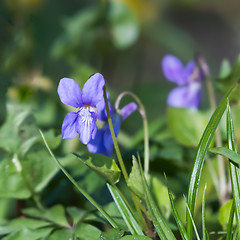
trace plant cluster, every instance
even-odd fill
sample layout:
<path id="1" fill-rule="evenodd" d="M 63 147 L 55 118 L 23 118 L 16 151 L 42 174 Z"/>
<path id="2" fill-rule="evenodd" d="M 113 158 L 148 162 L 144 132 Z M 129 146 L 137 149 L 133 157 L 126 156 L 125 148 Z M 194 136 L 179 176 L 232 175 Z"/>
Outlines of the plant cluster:
<path id="1" fill-rule="evenodd" d="M 223 237 L 227 239 L 239 239 L 240 227 L 240 175 L 239 170 L 240 156 L 237 152 L 232 114 L 229 102 L 237 91 L 239 82 L 233 67 L 222 80 L 223 85 L 230 81 L 234 82 L 217 106 L 215 99 L 211 77 L 206 63 L 202 56 L 184 66 L 180 60 L 172 55 L 166 55 L 162 61 L 162 67 L 165 78 L 179 85 L 168 94 L 169 115 L 175 116 L 174 122 L 181 121 L 180 117 L 183 113 L 188 119 L 187 125 L 193 127 L 195 118 L 203 119 L 210 116 L 209 120 L 201 134 L 191 165 L 192 170 L 189 176 L 188 189 L 186 193 L 182 192 L 183 205 L 185 209 L 185 213 L 180 212 L 176 197 L 168 183 L 168 176 L 164 173 L 165 183 L 149 172 L 149 162 L 151 158 L 151 143 L 149 139 L 149 128 L 145 109 L 139 98 L 131 92 L 123 92 L 117 98 L 113 108 L 110 102 L 110 95 L 106 89 L 104 77 L 100 73 L 96 73 L 89 77 L 81 91 L 80 86 L 71 78 L 62 78 L 59 83 L 57 92 L 62 103 L 76 108 L 65 116 L 62 126 L 62 135 L 56 137 L 53 131 L 39 131 L 36 123 L 31 113 L 13 104 L 8 105 L 9 116 L 0 131 L 0 136 L 5 139 L 0 145 L 2 153 L 5 158 L 0 165 L 1 196 L 8 199 L 15 198 L 22 217 L 16 218 L 10 221 L 1 223 L 0 233 L 4 240 L 15 239 L 70 239 L 100 239 L 104 240 L 113 239 L 193 239 L 210 239 L 214 236 Z M 88 210 L 70 206 L 57 205 L 46 208 L 42 200 L 45 191 L 58 172 L 59 168 L 76 188 L 88 201 L 94 208 Z M 132 164 L 128 170 L 117 140 L 120 129 L 121 122 L 137 110 L 140 114 L 143 124 L 143 152 L 136 151 L 132 156 Z M 81 168 L 90 169 L 97 181 L 101 179 L 106 186 L 102 193 L 107 191 L 112 200 L 104 206 L 97 201 L 85 188 L 77 176 L 89 176 L 78 172 Z M 210 184 L 211 191 L 215 191 L 220 207 L 220 215 L 219 219 L 222 226 L 222 232 L 207 229 L 208 217 L 206 197 L 209 193 L 207 183 Z M 72 139 L 78 137 L 82 143 L 87 146 L 87 151 L 70 154 L 71 158 L 67 156 L 59 158 L 54 155 L 53 150 L 59 146 L 61 139 Z M 198 109 L 205 83 L 208 89 L 211 106 L 214 110 L 212 114 L 202 112 Z M 179 141 L 187 145 L 194 135 L 179 136 L 195 130 L 194 128 L 190 131 L 183 125 L 178 137 Z M 120 109 L 120 103 L 127 94 L 134 100 Z M 23 208 L 21 199 L 32 199 L 32 207 Z M 210 179 L 201 176 L 207 163 L 211 175 Z M 225 126 L 220 124 L 221 118 L 226 118 Z M 117 160 L 112 158 L 114 147 Z M 174 131 L 179 131 L 176 124 Z M 199 139 L 193 139 L 194 143 Z M 68 185 L 68 189 L 73 187 Z"/>

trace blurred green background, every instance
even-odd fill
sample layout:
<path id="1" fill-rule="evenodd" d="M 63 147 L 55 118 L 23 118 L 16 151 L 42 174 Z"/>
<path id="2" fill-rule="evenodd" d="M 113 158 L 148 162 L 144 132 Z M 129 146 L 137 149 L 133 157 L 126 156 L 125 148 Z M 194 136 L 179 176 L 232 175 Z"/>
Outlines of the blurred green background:
<path id="1" fill-rule="evenodd" d="M 67 1 L 59 0 L 3 0 L 0 4 L 0 50 L 1 64 L 0 68 L 1 114 L 0 119 L 2 123 L 6 115 L 4 110 L 6 98 L 13 99 L 32 106 L 33 111 L 38 112 L 46 106 L 49 110 L 52 106 L 52 114 L 36 115 L 40 125 L 60 126 L 62 119 L 56 114 L 58 98 L 56 90 L 59 81 L 63 76 L 72 77 L 81 84 L 94 72 L 99 72 L 103 74 L 109 87 L 117 94 L 124 90 L 131 90 L 139 96 L 146 106 L 149 118 L 153 119 L 165 112 L 166 95 L 173 85 L 168 83 L 162 76 L 161 65 L 161 58 L 168 53 L 177 55 L 184 63 L 193 58 L 196 53 L 201 53 L 207 60 L 214 75 L 218 76 L 218 69 L 223 58 L 228 58 L 231 62 L 235 60 L 239 51 L 240 3 L 234 0 L 226 1 L 217 0 L 208 1 L 172 0 L 168 1 L 152 0 L 147 1 L 141 0 L 92 1 L 76 0 Z"/>
<path id="2" fill-rule="evenodd" d="M 240 47 L 240 2 L 236 0 L 115 0 L 110 1 L 76 0 L 1 0 L 0 5 L 0 123 L 4 124 L 7 114 L 7 107 L 10 103 L 19 107 L 8 107 L 8 120 L 0 134 L 0 149 L 8 138 L 13 142 L 16 136 L 21 137 L 20 133 L 12 133 L 11 117 L 27 109 L 32 113 L 35 119 L 34 134 L 38 134 L 37 128 L 47 131 L 53 129 L 48 135 L 56 152 L 71 170 L 73 175 L 78 177 L 79 182 L 102 203 L 108 202 L 110 197 L 101 198 L 105 183 L 84 168 L 76 168 L 79 163 L 69 155 L 73 151 L 87 151 L 78 139 L 61 141 L 61 124 L 69 108 L 61 103 L 56 91 L 60 79 L 64 77 L 73 78 L 82 86 L 91 74 L 98 72 L 103 74 L 113 102 L 122 91 L 127 90 L 134 92 L 142 101 L 146 108 L 149 121 L 150 139 L 150 170 L 163 180 L 163 171 L 167 173 L 171 188 L 177 197 L 181 197 L 179 205 L 184 206 L 181 194 L 186 193 L 188 181 L 196 146 L 209 117 L 209 111 L 192 114 L 188 111 L 170 110 L 166 119 L 166 100 L 169 90 L 175 86 L 164 78 L 161 68 L 161 58 L 168 53 L 178 56 L 185 63 L 194 58 L 196 53 L 200 53 L 206 58 L 213 76 L 217 78 L 222 60 L 226 58 L 233 64 L 238 56 Z M 81 205 L 81 197 L 77 197 L 69 182 L 60 174 L 53 177 L 57 171 L 55 167 L 48 181 L 53 178 L 50 185 L 41 195 L 45 205 L 49 206 L 60 202 L 67 205 Z M 124 158 L 129 160 L 129 168 L 132 154 L 143 151 L 142 122 L 138 114 L 133 114 L 122 126 L 119 141 L 124 152 Z M 208 186 L 209 199 L 211 207 L 207 209 L 209 217 L 209 225 L 216 229 L 217 209 L 218 203 L 210 174 L 207 169 L 203 174 L 203 179 L 211 182 Z M 204 92 L 200 110 L 209 110 L 207 94 Z M 17 201 L 16 212 L 6 210 L 7 215 L 16 216 L 22 204 Z M 174 125 L 170 131 L 166 126 L 176 122 L 178 118 L 180 125 Z M 1 198 L 0 207 L 5 209 L 6 203 Z M 185 137 L 180 130 L 185 128 L 189 134 Z M 0 152 L 1 161 L 7 154 Z M 28 129 L 33 121 L 24 125 Z M 201 204 L 201 199 L 197 204 L 198 210 Z M 192 125 L 187 121 L 194 118 Z M 240 130 L 238 121 L 237 130 Z"/>

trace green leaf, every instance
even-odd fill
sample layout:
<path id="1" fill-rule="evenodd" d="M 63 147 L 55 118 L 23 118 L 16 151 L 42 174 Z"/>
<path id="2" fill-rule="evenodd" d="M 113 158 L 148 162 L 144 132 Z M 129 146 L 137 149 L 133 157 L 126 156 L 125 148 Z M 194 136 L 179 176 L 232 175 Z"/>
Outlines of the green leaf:
<path id="1" fill-rule="evenodd" d="M 85 210 L 79 209 L 75 207 L 67 207 L 67 212 L 72 218 L 74 225 L 78 224 L 79 222 L 80 221 L 85 218 L 88 214 L 89 213 Z"/>
<path id="2" fill-rule="evenodd" d="M 63 227 L 68 227 L 69 225 L 69 224 L 66 218 L 64 207 L 61 205 L 56 205 L 51 208 L 44 211 L 42 211 L 36 208 L 32 208 L 24 209 L 21 211 L 28 216 L 34 217 L 36 218 L 43 219 L 56 224 Z"/>
<path id="3" fill-rule="evenodd" d="M 213 137 L 216 129 L 221 119 L 223 114 L 225 111 L 228 100 L 228 98 L 237 84 L 234 84 L 234 86 L 230 88 L 230 89 L 225 95 L 219 104 L 217 108 L 209 121 L 209 122 L 202 136 L 197 149 L 192 170 L 190 177 L 189 185 L 188 189 L 187 204 L 189 207 L 191 215 L 195 214 L 194 213 L 195 206 L 197 194 L 199 186 L 199 183 L 205 158 L 208 148 Z M 190 215 L 187 210 L 186 220 L 188 237 L 191 239 L 192 237 L 192 223 Z"/>
<path id="4" fill-rule="evenodd" d="M 11 212 L 15 205 L 16 207 L 16 201 L 15 199 L 1 198 L 0 199 L 0 226 L 3 222 L 4 224 L 5 219 L 8 219 L 9 217 L 9 213 L 11 213 Z"/>
<path id="5" fill-rule="evenodd" d="M 220 69 L 219 78 L 225 78 L 230 75 L 232 68 L 231 70 L 231 65 L 229 61 L 230 60 L 224 59 L 223 60 L 221 63 Z"/>
<path id="6" fill-rule="evenodd" d="M 240 175 L 239 168 L 235 166 L 236 165 L 230 162 L 229 163 L 230 173 L 231 179 L 232 191 L 233 195 L 233 199 L 235 206 L 235 211 L 237 222 L 238 235 L 240 232 Z M 237 152 L 235 143 L 234 130 L 233 123 L 231 115 L 231 112 L 229 104 L 228 103 L 227 112 L 227 137 L 229 150 L 230 149 L 236 152 Z"/>
<path id="7" fill-rule="evenodd" d="M 128 227 L 130 232 L 135 235 L 144 235 L 142 230 L 127 205 L 127 204 L 116 187 L 109 184 L 107 184 L 107 185 L 112 196 L 125 222 Z"/>
<path id="8" fill-rule="evenodd" d="M 113 185 L 117 183 L 119 181 L 121 172 L 114 160 L 115 159 L 108 158 L 99 154 L 95 154 L 94 158 L 90 157 L 86 160 L 83 160 L 83 158 L 77 154 L 75 153 L 74 153 L 79 159 L 91 169 L 101 176 L 108 182 Z"/>
<path id="9" fill-rule="evenodd" d="M 170 228 L 168 224 L 162 215 L 157 206 L 150 192 L 147 182 L 143 173 L 142 167 L 139 158 L 139 163 L 142 180 L 143 185 L 145 194 L 146 203 L 152 220 L 156 230 L 160 238 L 160 239 L 165 240 L 165 239 L 168 240 L 176 239 Z"/>
<path id="10" fill-rule="evenodd" d="M 229 218 L 228 221 L 227 231 L 226 240 L 230 240 L 232 239 L 233 231 L 232 233 L 233 228 L 234 214 L 234 208 L 235 204 L 232 204 L 232 205 Z"/>
<path id="11" fill-rule="evenodd" d="M 72 235 L 73 235 L 72 231 L 68 229 L 62 229 L 54 231 L 51 235 L 47 240 L 63 240 L 72 239 Z"/>
<path id="12" fill-rule="evenodd" d="M 109 203 L 105 206 L 104 205 L 104 210 L 107 212 L 111 213 L 111 217 L 116 221 L 118 227 L 116 228 L 119 228 L 125 231 L 125 232 L 129 232 L 128 226 L 126 224 L 124 219 L 123 219 L 121 214 L 119 210 L 117 205 L 116 205 L 114 201 L 113 201 Z"/>
<path id="13" fill-rule="evenodd" d="M 212 153 L 213 153 L 221 155 L 231 160 L 237 164 L 240 164 L 240 154 L 236 153 L 236 152 L 225 147 L 215 147 L 217 148 L 212 148 L 208 150 Z"/>
<path id="14" fill-rule="evenodd" d="M 31 152 L 21 159 L 16 155 L 11 159 L 6 159 L 0 162 L 0 175 L 1 173 L 0 183 L 2 186 L 0 190 L 0 196 L 2 197 L 23 199 L 31 197 L 31 191 L 40 192 L 50 181 L 57 172 L 58 170 L 57 166 L 53 162 L 49 160 L 49 154 L 44 150 L 40 150 L 42 151 Z"/>
<path id="15" fill-rule="evenodd" d="M 122 240 L 150 240 L 152 239 L 146 236 L 137 236 L 129 235 L 128 236 L 124 236 L 124 237 L 120 239 Z"/>
<path id="16" fill-rule="evenodd" d="M 224 74 L 226 75 L 222 78 L 217 79 L 217 86 L 218 90 L 219 90 L 224 93 L 228 87 L 235 83 L 239 80 L 240 76 L 240 55 L 239 55 L 236 60 L 236 61 L 233 66 L 229 71 L 230 66 L 226 66 L 230 64 L 224 62 L 226 70 L 224 70 L 226 74 Z M 239 99 L 239 97 L 240 89 L 238 89 L 232 94 L 232 98 L 235 99 Z"/>
<path id="17" fill-rule="evenodd" d="M 17 169 L 14 158 L 10 159 L 6 159 L 0 162 L 0 184 L 1 188 L 0 189 L 0 197 L 9 198 L 13 198 L 24 199 L 28 198 L 32 195 L 31 194 L 30 190 L 26 187 L 25 183 L 22 178 Z"/>
<path id="18" fill-rule="evenodd" d="M 233 200 L 231 200 L 233 199 L 229 200 L 222 205 L 219 211 L 219 222 L 222 226 L 223 229 L 226 230 L 228 225 L 230 214 L 232 206 Z M 236 220 L 235 222 L 234 226 L 236 224 Z"/>
<path id="19" fill-rule="evenodd" d="M 39 220 L 24 218 L 16 218 L 11 221 L 5 226 L 0 226 L 0 235 L 3 235 L 16 232 L 26 228 L 36 229 L 45 227 L 50 225 L 49 222 Z"/>
<path id="20" fill-rule="evenodd" d="M 53 129 L 51 129 L 49 130 L 44 132 L 44 135 L 48 144 L 51 149 L 56 149 L 60 144 L 62 140 L 62 136 L 61 134 L 57 136 L 55 134 Z M 39 142 L 41 142 L 43 144 L 41 136 L 38 133 L 38 138 Z"/>
<path id="21" fill-rule="evenodd" d="M 28 139 L 20 145 L 19 150 L 19 155 L 23 157 L 24 157 L 31 148 L 37 143 L 39 138 L 37 137 L 39 136 L 35 136 L 31 137 L 30 139 Z"/>
<path id="22" fill-rule="evenodd" d="M 187 240 L 189 239 L 187 233 L 183 224 L 180 218 L 177 210 L 175 206 L 172 194 L 170 191 L 169 187 L 167 184 L 169 198 L 171 205 L 175 220 L 178 226 L 178 230 L 179 230 L 183 240 Z M 166 181 L 167 181 L 166 175 L 165 177 Z"/>
<path id="23" fill-rule="evenodd" d="M 165 218 L 169 218 L 171 211 L 171 204 L 169 198 L 168 190 L 166 186 L 156 177 L 150 175 L 149 178 L 149 183 L 150 189 L 152 189 L 154 197 L 155 197 L 157 204 L 165 217 Z"/>
<path id="24" fill-rule="evenodd" d="M 4 149 L 9 153 L 4 157 L 6 158 L 0 162 L 0 171 L 1 175 L 0 184 L 2 184 L 2 188 L 0 190 L 0 197 L 25 199 L 30 197 L 33 192 L 40 192 L 49 182 L 58 170 L 55 164 L 48 159 L 47 151 L 43 150 L 39 147 L 42 142 L 37 127 L 36 122 L 32 114 L 28 111 L 17 105 L 12 104 L 8 104 L 8 116 L 6 121 L 0 131 L 0 138 L 5 140 L 0 142 L 0 148 Z M 53 131 L 47 131 L 48 138 L 52 140 L 54 146 L 59 145 L 59 137 L 55 138 Z M 39 146 L 36 146 L 37 142 Z"/>
<path id="25" fill-rule="evenodd" d="M 12 234 L 8 235 L 8 236 L 3 238 L 3 240 L 27 240 L 25 239 L 37 240 L 41 238 L 47 237 L 53 229 L 51 228 L 47 228 L 39 229 L 36 231 L 35 229 L 31 229 L 25 228 L 21 230 Z"/>
<path id="26" fill-rule="evenodd" d="M 102 232 L 100 236 L 100 239 L 103 240 L 120 240 L 123 235 L 124 235 L 124 231 L 120 229 L 114 228 L 111 229 L 107 232 Z"/>
<path id="27" fill-rule="evenodd" d="M 115 46 L 119 48 L 124 48 L 128 47 L 134 43 L 137 39 L 139 35 L 139 28 L 137 20 L 133 13 L 126 3 L 118 1 L 111 1 L 110 4 L 110 17 L 109 15 L 110 20 L 113 39 Z"/>
<path id="28" fill-rule="evenodd" d="M 42 191 L 55 175 L 59 170 L 55 163 L 51 160 L 46 150 L 41 150 L 37 152 L 32 152 L 28 154 L 22 162 L 24 173 L 28 178 L 31 185 L 35 191 L 35 192 L 39 192 Z"/>
<path id="29" fill-rule="evenodd" d="M 38 134 L 37 133 L 36 123 L 32 114 L 28 111 L 17 105 L 11 104 L 7 104 L 7 118 L 0 130 L 0 139 L 4 139 L 4 141 L 0 141 L 0 148 L 2 148 L 6 150 L 6 151 L 10 153 L 14 153 L 18 152 L 18 149 L 21 143 L 22 143 L 33 136 Z"/>
<path id="30" fill-rule="evenodd" d="M 130 189 L 138 196 L 142 199 L 143 199 L 145 195 L 144 190 L 142 184 L 142 182 L 140 172 L 136 158 L 133 158 L 133 164 L 131 174 L 130 172 L 129 178 L 127 184 Z"/>
<path id="31" fill-rule="evenodd" d="M 38 143 L 44 144 L 43 143 L 41 136 L 37 132 L 36 135 L 28 139 L 21 144 L 19 148 L 19 154 L 22 158 L 23 157 Z M 62 136 L 61 135 L 55 136 L 53 129 L 50 129 L 44 133 L 46 137 L 46 140 L 49 141 L 51 149 L 54 149 L 58 147 L 62 140 Z"/>
<path id="32" fill-rule="evenodd" d="M 184 108 L 171 108 L 171 107 L 167 109 L 167 115 L 168 123 L 170 130 L 175 138 L 181 143 L 187 146 L 197 146 L 208 121 L 208 114 L 203 113 L 199 111 L 193 111 L 192 109 Z"/>
<path id="33" fill-rule="evenodd" d="M 99 240 L 100 238 L 101 231 L 97 228 L 95 226 L 88 224 L 82 223 L 75 229 L 75 233 L 77 237 L 78 236 L 80 240 Z"/>

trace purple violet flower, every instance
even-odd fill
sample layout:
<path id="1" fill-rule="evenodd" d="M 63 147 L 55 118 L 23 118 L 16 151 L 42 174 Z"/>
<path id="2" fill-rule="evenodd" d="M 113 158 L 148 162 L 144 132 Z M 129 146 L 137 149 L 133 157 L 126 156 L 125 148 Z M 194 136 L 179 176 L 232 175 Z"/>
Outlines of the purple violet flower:
<path id="1" fill-rule="evenodd" d="M 175 83 L 179 86 L 170 91 L 168 96 L 167 103 L 169 106 L 181 108 L 197 108 L 200 102 L 201 98 L 201 91 L 203 75 L 199 69 L 194 61 L 190 61 L 185 67 L 183 64 L 178 58 L 172 55 L 165 55 L 162 61 L 162 68 L 164 76 L 170 81 Z"/>
<path id="2" fill-rule="evenodd" d="M 82 89 L 82 94 L 80 88 L 78 84 L 72 79 L 68 78 L 62 78 L 59 83 L 57 91 L 60 98 L 61 102 L 67 105 L 77 108 L 77 112 L 71 112 L 67 114 L 63 122 L 62 127 L 62 137 L 65 139 L 72 139 L 79 135 L 79 138 L 82 143 L 86 144 L 90 142 L 90 140 L 95 138 L 97 131 L 96 121 L 97 117 L 97 110 L 96 106 L 99 102 L 103 100 L 103 87 L 105 83 L 103 76 L 99 73 L 96 73 L 89 78 L 85 84 Z"/>
<path id="3" fill-rule="evenodd" d="M 107 156 L 111 156 L 112 155 L 113 147 L 113 142 L 111 134 L 108 123 L 106 109 L 104 100 L 100 102 L 99 102 L 97 106 L 98 112 L 98 120 L 102 121 L 105 125 L 100 129 L 98 129 L 95 138 L 90 141 L 87 145 L 89 152 L 103 154 Z M 116 138 L 120 130 L 121 120 L 124 120 L 134 112 L 137 108 L 137 104 L 133 102 L 130 103 L 126 105 L 121 109 L 119 113 L 114 109 L 112 107 L 110 103 L 109 101 L 109 105 L 111 117 L 113 122 L 113 126 Z M 107 97 L 109 98 L 109 93 L 107 93 Z"/>

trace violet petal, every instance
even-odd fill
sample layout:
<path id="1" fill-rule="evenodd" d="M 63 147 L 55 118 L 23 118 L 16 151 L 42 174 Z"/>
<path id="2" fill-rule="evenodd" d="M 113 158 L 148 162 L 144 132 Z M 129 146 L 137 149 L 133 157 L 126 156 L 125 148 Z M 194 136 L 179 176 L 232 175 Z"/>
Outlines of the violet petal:
<path id="1" fill-rule="evenodd" d="M 136 103 L 132 102 L 126 105 L 121 109 L 121 113 L 123 120 L 124 120 L 134 112 L 138 107 Z"/>
<path id="2" fill-rule="evenodd" d="M 187 78 L 186 80 L 184 66 L 180 60 L 176 57 L 172 55 L 167 55 L 163 57 L 162 62 L 162 68 L 164 76 L 170 81 L 175 83 L 179 85 L 183 85 L 187 83 Z"/>
<path id="3" fill-rule="evenodd" d="M 97 117 L 100 121 L 107 122 L 107 113 L 106 111 L 104 97 L 101 101 L 96 104 L 97 111 L 98 113 Z M 112 107 L 109 100 L 110 94 L 111 93 L 107 92 L 107 96 L 110 112 L 111 117 L 113 114 L 114 109 Z"/>
<path id="4" fill-rule="evenodd" d="M 190 61 L 190 63 L 189 61 L 185 68 L 185 76 L 188 81 L 189 84 L 191 82 L 197 79 L 195 78 L 198 77 L 196 74 L 197 67 L 194 61 Z"/>
<path id="5" fill-rule="evenodd" d="M 179 87 L 175 88 L 170 92 L 168 96 L 167 103 L 169 106 L 181 108 L 197 108 L 200 102 L 201 96 L 201 85 L 199 82 L 195 82 L 191 84 L 190 84 L 187 86 L 183 87 Z"/>
<path id="6" fill-rule="evenodd" d="M 90 77 L 84 85 L 82 91 L 82 100 L 84 104 L 91 104 L 89 105 L 94 106 L 103 99 L 103 87 L 105 84 L 104 78 L 100 73 L 96 73 Z"/>
<path id="7" fill-rule="evenodd" d="M 75 129 L 76 129 L 76 124 L 78 116 L 78 114 L 74 112 L 69 112 L 64 119 L 62 126 L 62 135 L 63 139 L 71 139 L 75 138 L 78 134 Z"/>
<path id="8" fill-rule="evenodd" d="M 81 92 L 79 85 L 72 79 L 68 78 L 62 78 L 59 83 L 57 91 L 60 98 L 61 102 L 67 105 L 69 105 L 76 108 L 80 107 L 82 103 Z"/>
<path id="9" fill-rule="evenodd" d="M 103 154 L 107 156 L 111 156 L 112 155 L 113 147 L 113 142 L 109 127 L 107 124 L 102 128 L 97 130 L 97 133 L 94 139 L 91 140 L 87 145 L 89 152 Z M 118 135 L 120 128 L 121 120 L 121 116 L 117 114 L 117 115 L 113 116 L 115 117 L 114 122 L 114 131 L 116 136 Z"/>
<path id="10" fill-rule="evenodd" d="M 96 114 L 95 112 L 91 112 L 90 113 L 89 108 L 83 107 L 79 109 L 78 115 L 78 119 L 76 125 L 76 131 L 78 132 L 80 141 L 84 144 L 90 143 L 88 142 L 95 137 L 97 129 L 96 124 Z"/>
<path id="11" fill-rule="evenodd" d="M 103 136 L 104 144 L 106 150 L 105 155 L 110 156 L 112 155 L 113 147 L 114 146 L 111 134 L 109 127 L 108 127 Z M 120 130 L 121 120 L 121 116 L 118 114 L 115 115 L 114 124 L 114 131 L 116 138 Z"/>
<path id="12" fill-rule="evenodd" d="M 91 140 L 87 145 L 88 151 L 92 153 L 98 153 L 106 155 L 106 150 L 104 144 L 103 137 L 104 131 L 105 133 L 105 128 L 101 128 L 103 129 L 98 129 L 94 139 Z"/>

